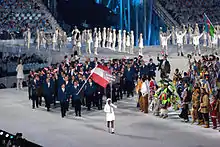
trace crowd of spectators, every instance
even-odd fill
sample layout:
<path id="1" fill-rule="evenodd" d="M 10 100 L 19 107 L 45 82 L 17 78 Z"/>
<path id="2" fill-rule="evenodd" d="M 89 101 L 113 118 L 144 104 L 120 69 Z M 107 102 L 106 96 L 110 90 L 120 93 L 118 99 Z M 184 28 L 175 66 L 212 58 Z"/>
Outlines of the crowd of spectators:
<path id="1" fill-rule="evenodd" d="M 171 14 L 177 22 L 187 24 L 203 23 L 203 16 L 205 12 L 207 15 L 214 24 L 218 24 L 218 20 L 220 19 L 219 6 L 219 1 L 213 0 L 208 1 L 194 0 L 159 0 L 159 1 L 164 8 Z"/>
<path id="2" fill-rule="evenodd" d="M 45 30 L 43 31 L 50 31 L 52 28 L 51 15 L 43 9 L 41 8 L 39 3 L 36 2 L 38 1 L 28 0 L 0 0 L 0 35 L 11 34 L 8 36 L 12 36 L 16 38 L 20 38 L 24 37 L 22 35 L 25 29 L 28 27 L 30 28 L 32 32 L 36 32 L 36 28 L 40 28 Z M 5 38 L 6 37 L 1 37 L 0 38 Z M 12 39 L 7 37 L 6 38 L 10 39 Z M 5 32 L 7 31 L 8 33 Z"/>

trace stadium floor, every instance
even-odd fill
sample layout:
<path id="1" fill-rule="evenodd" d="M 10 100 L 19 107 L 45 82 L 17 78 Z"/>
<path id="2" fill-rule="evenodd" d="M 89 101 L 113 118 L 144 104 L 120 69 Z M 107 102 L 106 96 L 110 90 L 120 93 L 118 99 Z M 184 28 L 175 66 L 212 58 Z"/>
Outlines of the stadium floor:
<path id="1" fill-rule="evenodd" d="M 28 98 L 27 94 L 27 90 L 19 91 L 12 89 L 2 89 L 0 92 L 0 105 L 1 103 L 0 112 L 0 128 L 11 133 L 22 132 L 25 138 L 46 147 L 104 147 L 133 147 L 138 146 L 161 147 L 161 146 L 168 147 L 219 147 L 220 143 L 219 142 L 220 134 L 217 130 L 207 129 L 194 125 L 182 123 L 180 119 L 178 119 L 178 113 L 169 113 L 169 119 L 165 120 L 161 119 L 150 114 L 144 114 L 137 111 L 135 98 L 126 98 L 123 100 L 116 103 L 119 108 L 115 110 L 116 116 L 116 134 L 108 134 L 105 123 L 105 115 L 103 111 L 93 110 L 89 113 L 84 109 L 82 113 L 82 118 L 75 118 L 73 109 L 69 111 L 66 118 L 61 118 L 60 108 L 54 108 L 51 112 L 47 112 L 43 106 L 37 109 L 31 109 L 31 102 Z"/>

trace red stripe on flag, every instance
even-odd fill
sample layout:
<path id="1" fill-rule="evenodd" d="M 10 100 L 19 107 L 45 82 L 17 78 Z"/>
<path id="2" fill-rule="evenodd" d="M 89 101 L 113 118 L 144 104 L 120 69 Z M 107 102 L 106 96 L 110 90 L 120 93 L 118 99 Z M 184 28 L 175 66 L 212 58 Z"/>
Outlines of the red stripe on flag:
<path id="1" fill-rule="evenodd" d="M 100 64 L 95 68 L 98 68 L 102 69 L 107 72 L 110 73 L 111 73 L 111 70 L 106 66 L 100 65 Z"/>
<path id="2" fill-rule="evenodd" d="M 108 81 L 102 77 L 101 78 L 98 74 L 94 73 L 93 73 L 91 77 L 94 82 L 105 88 L 106 88 L 107 84 L 108 86 L 109 81 Z"/>

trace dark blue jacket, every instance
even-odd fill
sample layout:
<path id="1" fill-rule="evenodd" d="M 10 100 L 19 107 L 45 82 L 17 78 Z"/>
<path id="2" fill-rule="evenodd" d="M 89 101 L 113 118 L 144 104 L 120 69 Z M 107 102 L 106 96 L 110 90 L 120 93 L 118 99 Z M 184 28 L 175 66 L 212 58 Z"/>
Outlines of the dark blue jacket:
<path id="1" fill-rule="evenodd" d="M 79 92 L 80 88 L 79 86 L 76 87 L 76 89 L 73 85 L 71 91 L 72 99 L 75 100 L 79 100 L 80 98 L 80 94 L 76 94 Z"/>
<path id="2" fill-rule="evenodd" d="M 142 77 L 144 75 L 148 75 L 149 70 L 148 69 L 147 65 L 144 65 L 144 67 L 142 66 L 140 66 L 140 77 Z"/>
<path id="3" fill-rule="evenodd" d="M 131 81 L 132 83 L 134 76 L 134 72 L 133 67 L 132 69 L 131 67 L 129 72 L 128 69 L 126 69 L 124 74 L 126 82 L 127 81 Z"/>
<path id="4" fill-rule="evenodd" d="M 68 97 L 71 95 L 71 82 L 69 80 L 67 85 L 65 81 L 64 80 L 65 85 L 66 93 Z"/>
<path id="5" fill-rule="evenodd" d="M 54 87 L 53 89 L 53 85 L 51 81 L 50 84 L 49 88 L 48 86 L 48 83 L 45 82 L 43 85 L 43 92 L 44 96 L 48 97 L 52 97 L 53 91 Z"/>
<path id="6" fill-rule="evenodd" d="M 60 102 L 64 102 L 68 101 L 68 98 L 66 92 L 66 88 L 63 93 L 63 89 L 62 91 L 61 86 L 58 90 L 58 99 Z"/>
<path id="7" fill-rule="evenodd" d="M 87 96 L 91 96 L 95 94 L 96 90 L 95 84 L 93 82 L 91 86 L 88 82 L 85 86 L 85 89 L 84 94 Z"/>

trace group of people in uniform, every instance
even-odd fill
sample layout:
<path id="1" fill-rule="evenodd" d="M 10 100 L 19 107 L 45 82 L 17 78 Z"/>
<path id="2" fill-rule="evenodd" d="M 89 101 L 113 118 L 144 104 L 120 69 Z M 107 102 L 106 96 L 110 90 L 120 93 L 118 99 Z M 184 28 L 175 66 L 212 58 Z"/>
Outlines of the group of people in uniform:
<path id="1" fill-rule="evenodd" d="M 190 26 L 186 27 L 185 25 L 181 25 L 183 26 L 179 28 L 175 28 L 174 26 L 169 30 L 167 32 L 163 32 L 162 28 L 160 28 L 160 43 L 162 48 L 162 52 L 167 55 L 168 55 L 168 44 L 176 45 L 177 47 L 177 55 L 180 56 L 184 56 L 184 48 L 183 50 L 184 45 L 189 44 L 193 45 L 194 47 L 194 51 L 191 53 L 194 55 L 201 55 L 201 51 L 200 44 L 204 45 L 203 46 L 203 47 L 207 47 L 213 49 L 210 51 L 214 54 L 216 54 L 218 53 L 219 41 L 220 36 L 219 31 L 220 33 L 220 27 L 219 25 L 215 26 L 215 30 L 213 35 L 208 32 L 205 31 L 207 31 L 204 26 L 202 31 L 199 30 L 199 28 L 198 24 L 195 24 L 194 29 Z"/>
<path id="2" fill-rule="evenodd" d="M 70 40 L 73 47 L 73 51 L 77 51 L 77 55 L 82 55 L 82 47 L 85 46 L 86 48 L 86 52 L 87 54 L 91 54 L 93 49 L 93 53 L 98 56 L 98 48 L 108 48 L 114 51 L 122 52 L 132 54 L 134 54 L 134 47 L 135 43 L 134 36 L 134 31 L 128 32 L 125 30 L 118 30 L 110 28 L 105 29 L 107 28 L 104 27 L 101 31 L 101 28 L 94 28 L 94 30 L 86 29 L 82 31 L 81 31 L 76 27 L 75 27 L 72 32 L 71 40 Z M 46 49 L 52 48 L 52 50 L 59 50 L 67 44 L 69 40 L 67 36 L 66 32 L 65 32 L 58 28 L 53 32 L 44 32 L 44 29 L 40 30 L 37 28 L 35 33 L 32 34 L 30 29 L 28 27 L 24 33 L 23 32 L 24 40 L 24 46 L 30 49 L 31 43 L 32 43 L 31 38 L 35 38 L 34 41 L 36 45 L 36 49 L 38 50 L 42 47 Z M 139 46 L 139 55 L 143 55 L 144 41 L 141 32 L 139 39 L 138 48 Z"/>
<path id="3" fill-rule="evenodd" d="M 75 28 L 72 32 L 73 49 L 76 50 L 81 56 L 81 50 L 82 44 L 86 44 L 86 53 L 91 55 L 92 51 L 92 47 L 94 50 L 93 54 L 97 55 L 98 53 L 98 48 L 108 48 L 114 51 L 122 52 L 132 54 L 134 54 L 134 40 L 134 31 L 128 32 L 125 30 L 118 30 L 110 28 L 105 29 L 107 28 L 104 27 L 101 31 L 101 28 L 94 28 L 94 30 L 86 29 L 81 32 L 75 26 Z M 144 47 L 144 43 L 143 39 L 142 34 L 140 34 L 139 41 L 139 55 L 143 55 L 143 51 L 142 50 Z"/>
<path id="4" fill-rule="evenodd" d="M 60 49 L 66 45 L 67 41 L 67 36 L 66 32 L 65 32 L 58 28 L 53 32 L 45 32 L 44 29 L 42 29 L 36 28 L 36 33 L 33 33 L 33 31 L 29 29 L 31 28 L 26 28 L 26 29 L 23 34 L 24 40 L 24 46 L 28 48 L 26 49 L 30 49 L 32 43 L 33 44 L 34 42 L 36 50 L 38 50 L 38 52 L 41 48 L 48 49 L 52 48 L 53 51 L 60 51 Z M 33 38 L 34 38 L 34 40 L 30 40 Z"/>
<path id="5" fill-rule="evenodd" d="M 69 108 L 69 104 L 72 104 L 72 107 L 75 107 L 75 111 L 77 116 L 81 116 L 81 105 L 86 106 L 88 111 L 90 111 L 92 106 L 97 107 L 100 111 L 102 108 L 102 103 L 103 95 L 106 95 L 107 98 L 111 98 L 113 103 L 123 98 L 124 94 L 128 96 L 134 96 L 135 81 L 138 79 L 138 73 L 142 74 L 149 71 L 154 76 L 156 68 L 151 58 L 149 65 L 145 65 L 145 62 L 141 58 L 141 57 L 133 59 L 114 59 L 106 61 L 103 59 L 99 61 L 95 57 L 93 62 L 88 58 L 84 63 L 79 61 L 75 59 L 73 54 L 70 58 L 66 57 L 62 63 L 45 68 L 35 72 L 31 71 L 29 77 L 29 98 L 33 101 L 32 105 L 33 109 L 38 106 L 42 104 L 42 98 L 46 99 L 45 100 L 45 105 L 50 112 L 51 105 L 52 103 L 56 104 L 56 101 L 60 101 L 62 114 L 63 118 L 66 114 L 66 112 Z M 106 66 L 112 70 L 112 75 L 114 75 L 116 80 L 107 86 L 106 89 L 93 82 L 92 78 L 88 78 L 92 70 L 97 64 L 101 64 Z M 86 81 L 86 84 L 81 91 L 79 90 Z M 130 85 L 132 86 L 125 86 Z"/>

